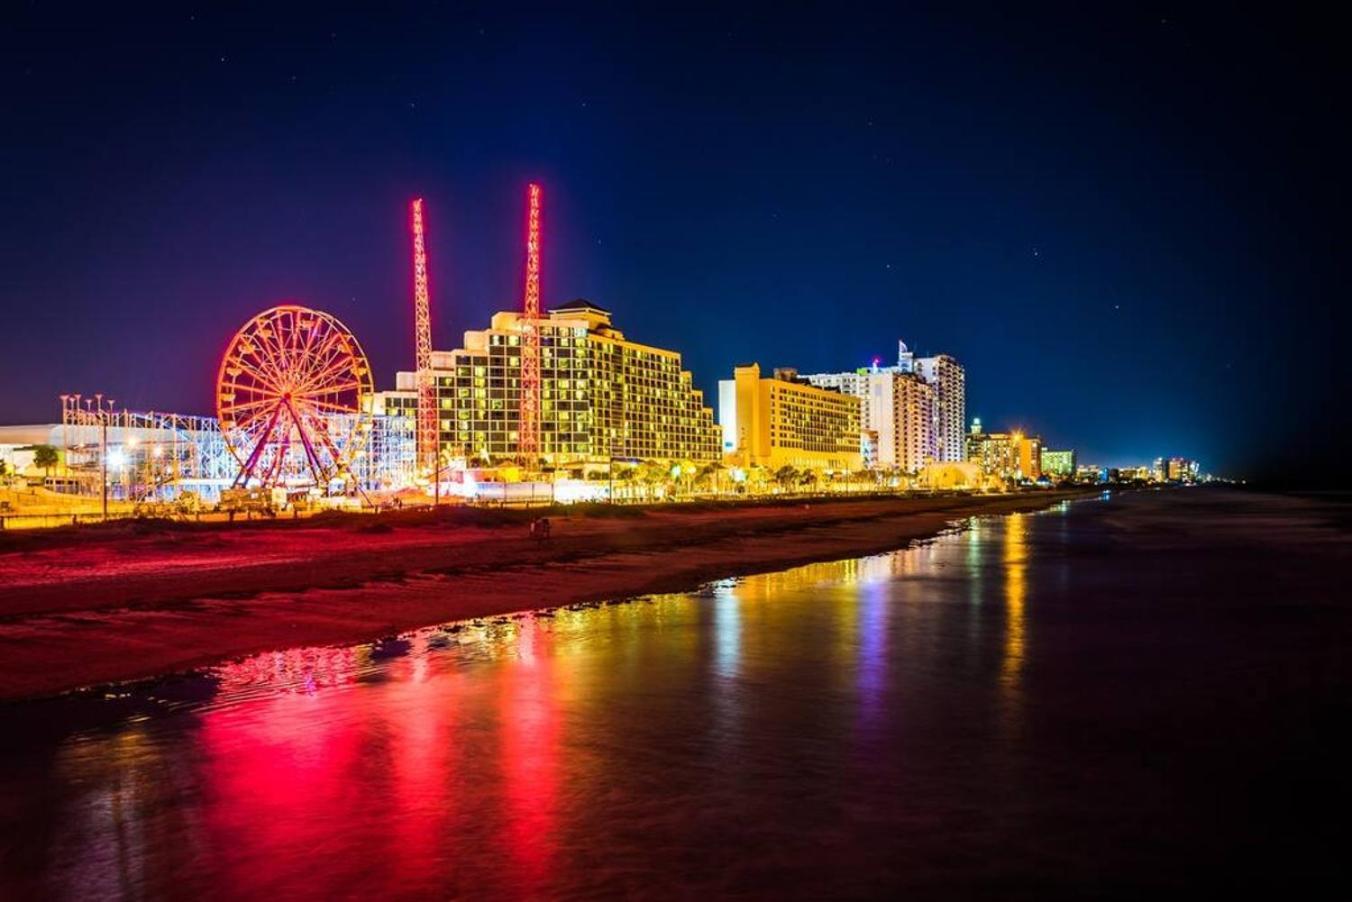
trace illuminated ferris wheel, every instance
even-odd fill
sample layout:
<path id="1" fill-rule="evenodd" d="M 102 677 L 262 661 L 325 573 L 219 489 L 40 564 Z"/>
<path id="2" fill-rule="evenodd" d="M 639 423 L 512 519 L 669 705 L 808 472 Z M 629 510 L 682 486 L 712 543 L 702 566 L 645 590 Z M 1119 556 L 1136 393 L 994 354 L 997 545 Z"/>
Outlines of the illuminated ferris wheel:
<path id="1" fill-rule="evenodd" d="M 242 467 L 235 484 L 268 486 L 312 484 L 324 489 L 348 478 L 350 466 L 369 435 L 373 384 L 369 363 L 354 335 L 339 321 L 327 313 L 295 305 L 281 305 L 256 315 L 233 336 L 222 360 L 217 381 L 216 410 L 226 445 Z"/>

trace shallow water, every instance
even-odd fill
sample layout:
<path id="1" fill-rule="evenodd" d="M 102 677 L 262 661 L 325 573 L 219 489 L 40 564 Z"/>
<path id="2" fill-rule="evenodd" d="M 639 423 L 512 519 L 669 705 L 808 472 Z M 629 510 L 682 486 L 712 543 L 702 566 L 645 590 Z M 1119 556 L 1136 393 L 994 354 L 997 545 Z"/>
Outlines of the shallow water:
<path id="1" fill-rule="evenodd" d="M 704 591 L 432 629 L 371 646 L 295 649 L 118 692 L 0 708 L 0 898 L 346 898 L 634 895 L 879 896 L 904 888 L 930 896 L 1137 896 L 1156 889 L 1294 889 L 1345 876 L 1340 829 L 1323 815 L 1346 811 L 1351 620 L 1345 504 L 1198 490 L 1135 494 L 1062 505 L 1045 513 L 975 520 L 936 540 L 901 552 L 710 584 Z"/>

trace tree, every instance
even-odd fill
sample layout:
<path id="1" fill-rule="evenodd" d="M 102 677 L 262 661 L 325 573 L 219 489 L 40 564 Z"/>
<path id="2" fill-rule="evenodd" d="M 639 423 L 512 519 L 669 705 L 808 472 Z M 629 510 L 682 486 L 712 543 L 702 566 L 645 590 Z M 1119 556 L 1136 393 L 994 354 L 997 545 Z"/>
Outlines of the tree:
<path id="1" fill-rule="evenodd" d="M 810 491 L 815 487 L 819 478 L 818 473 L 814 470 L 809 469 L 802 471 L 799 475 L 799 483 Z"/>
<path id="2" fill-rule="evenodd" d="M 722 463 L 715 461 L 702 466 L 695 477 L 695 485 L 712 486 L 713 492 L 717 495 L 720 490 L 720 477 L 725 468 Z"/>
<path id="3" fill-rule="evenodd" d="M 650 500 L 655 496 L 657 487 L 666 485 L 671 479 L 670 465 L 658 460 L 645 460 L 638 467 L 638 481 L 645 486 L 647 496 Z"/>
<path id="4" fill-rule="evenodd" d="M 798 478 L 798 471 L 791 465 L 784 465 L 775 471 L 773 475 L 776 482 L 782 487 L 786 489 L 792 488 L 797 482 Z"/>
<path id="5" fill-rule="evenodd" d="M 631 488 L 637 474 L 637 466 L 627 463 L 618 463 L 612 458 L 610 480 L 624 490 L 623 494 L 627 497 L 632 497 Z"/>
<path id="6" fill-rule="evenodd" d="M 50 477 L 50 471 L 52 467 L 56 466 L 59 461 L 59 456 L 57 451 L 52 445 L 38 445 L 33 447 L 34 455 L 34 466 L 44 470 L 45 477 Z"/>

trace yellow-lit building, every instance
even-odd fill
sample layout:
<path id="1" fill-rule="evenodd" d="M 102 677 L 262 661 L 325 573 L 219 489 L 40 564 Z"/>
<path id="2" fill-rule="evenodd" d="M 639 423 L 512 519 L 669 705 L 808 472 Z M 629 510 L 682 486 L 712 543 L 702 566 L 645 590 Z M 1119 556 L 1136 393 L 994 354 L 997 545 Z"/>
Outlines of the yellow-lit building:
<path id="1" fill-rule="evenodd" d="M 828 472 L 854 471 L 862 468 L 860 399 L 852 394 L 811 385 L 790 369 L 776 369 L 772 378 L 763 378 L 758 363 L 735 368 L 733 379 L 719 382 L 719 418 L 723 433 L 723 452 L 732 463 L 742 466 L 760 465 L 774 470 L 784 466 Z"/>
<path id="2" fill-rule="evenodd" d="M 613 326 L 610 312 L 586 300 L 577 300 L 552 308 L 539 324 L 541 405 L 539 448 L 542 461 L 556 465 L 583 465 L 616 459 L 714 461 L 720 456 L 718 426 L 677 352 L 633 342 Z M 438 401 L 440 448 L 447 459 L 485 458 L 495 462 L 518 457 L 521 384 L 522 317 L 514 312 L 495 313 L 487 330 L 464 332 L 464 347 L 449 352 L 433 351 L 432 362 Z M 413 373 L 399 373 L 399 388 L 413 387 Z"/>
<path id="3" fill-rule="evenodd" d="M 980 419 L 975 419 L 966 438 L 966 451 L 968 460 L 979 464 L 985 474 L 1001 478 L 1035 480 L 1041 477 L 1041 439 L 1036 436 L 1029 436 L 1017 431 L 1009 433 L 990 433 L 982 431 Z"/>
<path id="4" fill-rule="evenodd" d="M 1072 450 L 1055 450 L 1043 448 L 1041 455 L 1041 461 L 1042 471 L 1047 475 L 1059 478 L 1073 478 L 1076 471 L 1076 452 Z"/>

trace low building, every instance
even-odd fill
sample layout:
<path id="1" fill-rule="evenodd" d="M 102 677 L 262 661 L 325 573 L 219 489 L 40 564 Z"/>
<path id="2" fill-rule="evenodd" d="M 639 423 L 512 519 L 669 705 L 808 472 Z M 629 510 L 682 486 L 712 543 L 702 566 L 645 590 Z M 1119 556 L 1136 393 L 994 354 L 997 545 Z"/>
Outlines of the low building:
<path id="1" fill-rule="evenodd" d="M 791 369 L 776 369 L 772 378 L 763 378 L 758 363 L 734 368 L 734 379 L 719 381 L 719 419 L 723 434 L 723 447 L 726 458 L 735 465 L 746 467 L 757 465 L 774 470 L 784 466 L 827 472 L 849 472 L 862 468 L 860 399 L 854 395 L 812 385 Z"/>
<path id="2" fill-rule="evenodd" d="M 1041 441 L 1039 437 L 1025 435 L 1019 431 L 1004 433 L 989 433 L 983 431 L 981 422 L 979 418 L 974 419 L 966 438 L 966 452 L 968 460 L 980 464 L 984 473 L 990 476 L 1018 481 L 1039 479 L 1042 475 L 1041 462 Z"/>
<path id="3" fill-rule="evenodd" d="M 972 491 L 998 487 L 1001 481 L 985 473 L 980 464 L 974 461 L 952 462 L 940 462 L 936 461 L 928 464 L 920 470 L 917 483 L 920 487 L 935 490 L 965 490 Z"/>
<path id="4" fill-rule="evenodd" d="M 1076 455 L 1074 450 L 1053 450 L 1044 448 L 1041 452 L 1041 469 L 1043 473 L 1051 477 L 1059 479 L 1073 478 L 1076 471 Z"/>

